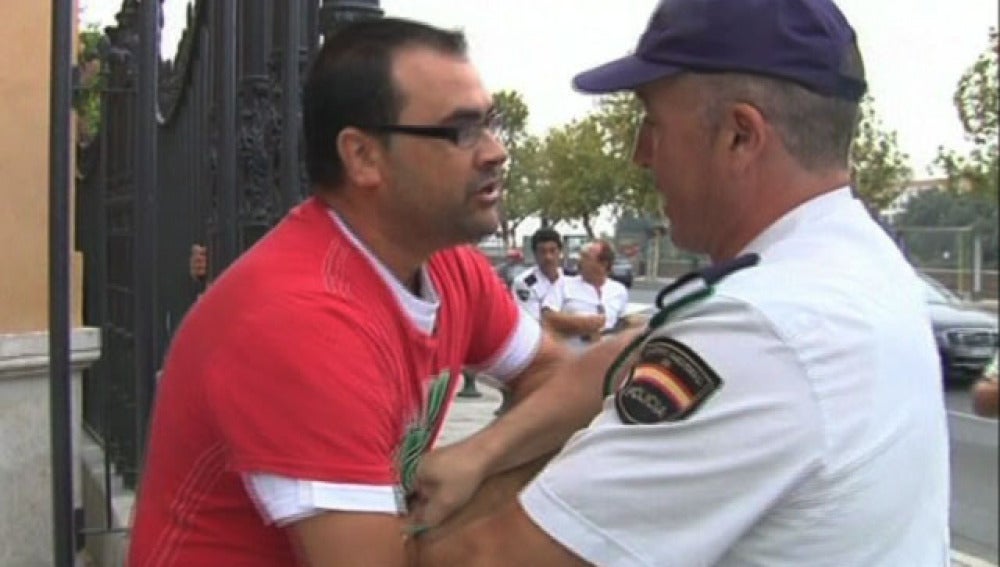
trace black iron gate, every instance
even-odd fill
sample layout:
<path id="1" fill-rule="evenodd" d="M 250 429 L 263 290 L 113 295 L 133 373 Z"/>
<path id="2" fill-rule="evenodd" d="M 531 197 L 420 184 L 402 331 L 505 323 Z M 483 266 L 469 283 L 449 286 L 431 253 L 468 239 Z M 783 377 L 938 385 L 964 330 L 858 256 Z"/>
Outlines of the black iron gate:
<path id="1" fill-rule="evenodd" d="M 103 444 L 109 466 L 132 488 L 137 481 L 156 374 L 172 333 L 203 285 L 189 277 L 188 260 L 193 243 L 208 247 L 210 279 L 259 238 L 306 192 L 299 147 L 300 85 L 305 64 L 323 37 L 345 21 L 382 15 L 377 0 L 194 0 L 188 8 L 185 30 L 172 61 L 160 61 L 158 37 L 163 3 L 177 0 L 124 0 L 115 25 L 106 29 L 101 49 L 102 119 L 96 138 L 79 148 L 77 196 L 77 244 L 85 256 L 84 293 L 85 323 L 102 329 L 102 358 L 88 371 L 84 384 L 84 422 L 91 434 Z"/>

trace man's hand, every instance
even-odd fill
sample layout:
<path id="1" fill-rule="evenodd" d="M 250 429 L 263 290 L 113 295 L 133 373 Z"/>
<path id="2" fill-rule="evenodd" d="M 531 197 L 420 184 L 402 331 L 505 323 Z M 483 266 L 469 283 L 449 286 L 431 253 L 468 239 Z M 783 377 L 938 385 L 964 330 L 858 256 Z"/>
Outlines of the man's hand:
<path id="1" fill-rule="evenodd" d="M 453 513 L 468 502 L 483 481 L 486 474 L 486 462 L 478 457 L 482 454 L 473 447 L 462 447 L 468 443 L 461 442 L 434 450 L 423 456 L 417 470 L 415 490 L 416 496 L 412 518 L 415 524 L 420 527 L 435 527 L 439 525 Z"/>
<path id="2" fill-rule="evenodd" d="M 984 378 L 977 381 L 973 388 L 972 394 L 974 411 L 977 415 L 985 417 L 997 417 L 1000 412 L 1000 390 L 997 379 L 995 378 Z"/>
<path id="3" fill-rule="evenodd" d="M 192 279 L 198 281 L 202 281 L 207 277 L 208 268 L 207 249 L 204 245 L 192 244 L 189 262 L 189 273 Z"/>
<path id="4" fill-rule="evenodd" d="M 475 494 L 470 502 L 448 518 L 440 525 L 423 533 L 409 542 L 411 554 L 419 554 L 419 563 L 420 567 L 466 565 L 471 565 L 469 551 L 464 544 L 469 542 L 460 536 L 468 528 L 510 506 L 516 501 L 516 496 L 521 490 L 544 466 L 553 455 L 547 455 L 535 460 L 487 478 Z"/>
<path id="5" fill-rule="evenodd" d="M 606 322 L 606 317 L 602 314 L 597 314 L 595 315 L 579 315 L 584 331 L 583 335 L 598 335 L 604 327 Z"/>

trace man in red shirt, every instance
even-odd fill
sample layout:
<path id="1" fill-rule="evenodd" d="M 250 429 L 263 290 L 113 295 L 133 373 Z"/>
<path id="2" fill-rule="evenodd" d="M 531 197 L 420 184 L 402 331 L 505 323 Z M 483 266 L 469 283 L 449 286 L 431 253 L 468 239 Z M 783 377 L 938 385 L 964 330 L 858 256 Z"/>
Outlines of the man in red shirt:
<path id="1" fill-rule="evenodd" d="M 406 496 L 411 495 L 417 457 L 432 444 L 465 366 L 507 382 L 517 401 L 546 381 L 543 391 L 557 391 L 561 381 L 546 378 L 565 355 L 532 318 L 521 313 L 483 256 L 466 245 L 496 231 L 502 167 L 508 157 L 495 132 L 499 122 L 490 96 L 466 56 L 464 36 L 409 21 L 388 19 L 351 24 L 326 41 L 307 76 L 303 98 L 306 162 L 315 193 L 224 272 L 203 295 L 178 330 L 165 363 L 151 424 L 149 449 L 141 481 L 129 558 L 131 566 L 259 565 L 392 566 L 405 564 Z"/>

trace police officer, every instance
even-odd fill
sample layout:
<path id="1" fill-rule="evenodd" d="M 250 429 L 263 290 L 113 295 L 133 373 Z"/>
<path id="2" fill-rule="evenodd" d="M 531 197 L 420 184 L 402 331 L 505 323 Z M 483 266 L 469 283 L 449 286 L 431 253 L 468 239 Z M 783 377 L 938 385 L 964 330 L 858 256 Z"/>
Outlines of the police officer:
<path id="1" fill-rule="evenodd" d="M 532 235 L 530 243 L 536 264 L 532 269 L 526 271 L 514 278 L 511 285 L 512 293 L 522 308 L 534 318 L 540 320 L 540 311 L 542 303 L 554 284 L 562 277 L 561 258 L 563 244 L 561 237 L 558 232 L 551 228 L 544 227 L 539 229 Z"/>
<path id="2" fill-rule="evenodd" d="M 831 0 L 663 0 L 656 9 L 634 53 L 575 77 L 575 87 L 587 92 L 635 91 L 646 110 L 636 139 L 635 162 L 652 171 L 676 245 L 712 257 L 712 269 L 686 278 L 663 295 L 649 329 L 610 369 L 574 367 L 580 384 L 602 377 L 609 394 L 598 417 L 576 434 L 518 497 L 491 514 L 424 545 L 422 565 L 516 565 L 579 566 L 798 565 L 943 566 L 949 565 L 949 483 L 947 430 L 935 343 L 915 272 L 851 193 L 848 155 L 866 82 L 855 32 Z M 585 402 L 570 390 L 544 387 L 496 422 L 459 445 L 427 456 L 419 477 L 437 482 L 418 518 L 435 525 L 483 478 L 516 467 L 546 450 L 539 437 L 552 441 L 583 420 Z"/>

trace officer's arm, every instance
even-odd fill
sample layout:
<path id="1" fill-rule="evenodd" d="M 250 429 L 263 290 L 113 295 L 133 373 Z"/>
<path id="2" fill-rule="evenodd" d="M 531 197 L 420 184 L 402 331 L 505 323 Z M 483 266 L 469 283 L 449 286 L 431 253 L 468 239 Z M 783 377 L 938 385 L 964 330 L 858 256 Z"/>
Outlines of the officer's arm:
<path id="1" fill-rule="evenodd" d="M 589 565 L 553 539 L 532 522 L 515 499 L 511 499 L 494 514 L 456 526 L 453 530 L 436 534 L 430 533 L 419 541 L 419 567 L 443 567 L 457 565 L 466 565 L 472 567 L 494 567 L 536 565 L 544 565 L 548 567 L 580 567 Z"/>
<path id="2" fill-rule="evenodd" d="M 603 381 L 606 370 L 634 337 L 637 330 L 620 334 L 594 345 L 575 357 L 535 374 L 529 370 L 515 382 L 515 402 L 512 408 L 489 426 L 457 443 L 437 450 L 438 456 L 449 452 L 460 456 L 463 461 L 476 460 L 476 468 L 486 478 L 522 465 L 558 450 L 573 433 L 587 425 L 599 411 L 603 400 Z M 563 357 L 564 347 L 545 334 L 539 353 L 551 350 L 558 357 Z"/>
<path id="3" fill-rule="evenodd" d="M 390 567 L 403 567 L 414 564 L 415 549 L 404 547 L 404 523 L 401 518 L 390 514 L 354 512 L 325 512 L 294 523 L 288 529 L 292 535 L 301 564 L 311 567 L 351 567 L 359 565 L 374 565 Z"/>

